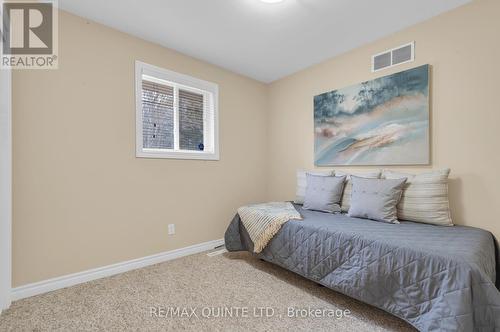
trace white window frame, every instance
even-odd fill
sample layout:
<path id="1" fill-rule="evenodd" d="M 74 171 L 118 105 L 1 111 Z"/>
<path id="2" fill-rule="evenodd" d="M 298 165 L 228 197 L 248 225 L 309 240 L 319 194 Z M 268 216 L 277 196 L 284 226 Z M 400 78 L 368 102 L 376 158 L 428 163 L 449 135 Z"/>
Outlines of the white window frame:
<path id="1" fill-rule="evenodd" d="M 12 237 L 12 104 L 11 97 L 12 99 L 11 69 L 1 69 L 0 72 L 0 312 L 10 306 L 11 302 L 11 293 L 12 249 L 11 245 Z"/>
<path id="2" fill-rule="evenodd" d="M 148 64 L 136 60 L 135 67 L 136 110 L 136 157 L 141 158 L 191 159 L 196 160 L 219 160 L 219 141 L 218 118 L 218 85 L 214 83 L 206 81 Z M 190 91 L 203 94 L 205 99 L 212 97 L 213 113 L 213 151 L 199 151 L 179 150 L 179 144 L 178 107 L 177 103 L 178 97 L 176 92 L 174 98 L 174 119 L 176 132 L 174 135 L 174 149 L 150 149 L 144 148 L 143 141 L 143 122 L 142 99 L 142 82 L 143 74 L 153 81 L 157 80 L 161 83 L 166 83 L 171 86 L 178 87 Z M 207 123 L 204 124 L 204 139 L 207 134 Z M 204 119 L 207 117 L 204 109 Z M 204 102 L 204 108 L 208 105 Z M 178 89 L 173 90 L 178 92 Z"/>

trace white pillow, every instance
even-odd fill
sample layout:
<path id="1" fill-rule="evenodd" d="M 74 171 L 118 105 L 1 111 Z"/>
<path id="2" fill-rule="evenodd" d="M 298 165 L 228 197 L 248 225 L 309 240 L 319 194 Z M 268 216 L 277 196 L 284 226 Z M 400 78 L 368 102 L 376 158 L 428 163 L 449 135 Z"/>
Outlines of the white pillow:
<path id="1" fill-rule="evenodd" d="M 384 170 L 382 177 L 388 179 L 397 179 L 406 177 L 407 181 L 403 191 L 402 198 L 398 205 L 398 219 L 431 224 L 447 226 L 453 226 L 449 205 L 448 190 L 448 177 L 451 169 L 445 169 L 416 175 L 386 170 Z"/>
<path id="2" fill-rule="evenodd" d="M 342 171 L 336 171 L 334 176 L 346 176 L 346 181 L 342 198 L 341 207 L 341 211 L 345 213 L 349 212 L 352 189 L 352 185 L 351 176 L 352 175 L 363 178 L 374 179 L 379 179 L 381 174 L 380 170 L 375 171 L 360 173 L 349 173 Z"/>
<path id="3" fill-rule="evenodd" d="M 304 203 L 305 196 L 307 183 L 306 178 L 306 174 L 316 175 L 323 176 L 331 176 L 335 174 L 332 170 L 326 171 L 314 171 L 298 170 L 296 174 L 297 178 L 296 197 L 293 203 L 302 204 Z"/>

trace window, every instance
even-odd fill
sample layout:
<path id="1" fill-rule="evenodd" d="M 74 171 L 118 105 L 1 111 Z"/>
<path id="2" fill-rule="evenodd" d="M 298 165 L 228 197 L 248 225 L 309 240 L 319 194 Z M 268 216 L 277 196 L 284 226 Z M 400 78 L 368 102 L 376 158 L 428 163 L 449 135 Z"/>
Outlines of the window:
<path id="1" fill-rule="evenodd" d="M 210 160 L 219 160 L 218 143 L 217 109 L 218 95 L 218 86 L 215 84 L 136 61 L 136 156 L 147 158 L 199 159 Z"/>

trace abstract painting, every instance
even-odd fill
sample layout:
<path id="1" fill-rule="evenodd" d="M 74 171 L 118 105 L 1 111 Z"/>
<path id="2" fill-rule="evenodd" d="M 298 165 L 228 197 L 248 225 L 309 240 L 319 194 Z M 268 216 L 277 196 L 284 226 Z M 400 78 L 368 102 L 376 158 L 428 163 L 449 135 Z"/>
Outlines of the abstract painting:
<path id="1" fill-rule="evenodd" d="M 369 81 L 353 86 L 324 93 L 314 97 L 315 155 L 315 165 L 320 166 L 343 165 L 418 165 L 429 164 L 429 64 Z"/>

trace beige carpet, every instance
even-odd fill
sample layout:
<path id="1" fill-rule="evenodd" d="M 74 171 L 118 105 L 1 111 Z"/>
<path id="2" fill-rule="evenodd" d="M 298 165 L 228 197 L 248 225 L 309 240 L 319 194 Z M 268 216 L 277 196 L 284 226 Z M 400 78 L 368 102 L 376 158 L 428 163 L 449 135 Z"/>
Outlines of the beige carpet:
<path id="1" fill-rule="evenodd" d="M 408 324 L 382 311 L 346 297 L 269 263 L 258 260 L 246 253 L 226 253 L 215 257 L 199 254 L 141 269 L 15 302 L 0 318 L 0 331 L 157 331 L 164 330 L 221 331 L 285 331 L 289 330 L 342 331 L 413 331 Z M 184 307 L 194 309 L 198 317 L 170 317 L 166 314 L 160 318 L 151 316 L 152 306 L 166 310 L 171 307 Z M 288 317 L 288 307 L 300 309 L 321 309 L 318 317 Z M 226 316 L 232 312 L 233 317 L 216 318 L 207 316 L 216 315 L 221 307 L 226 309 Z M 259 317 L 261 307 L 268 307 L 269 317 Z M 338 319 L 327 315 L 339 315 L 347 309 L 351 313 Z M 302 311 L 302 315 L 309 316 L 309 312 Z M 244 308 L 249 309 L 245 315 Z"/>

